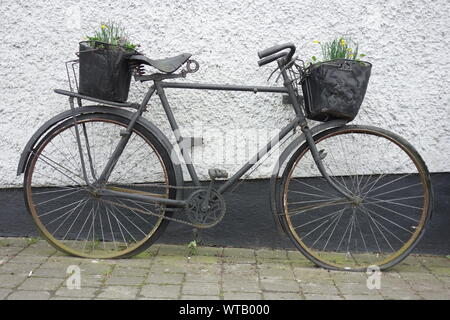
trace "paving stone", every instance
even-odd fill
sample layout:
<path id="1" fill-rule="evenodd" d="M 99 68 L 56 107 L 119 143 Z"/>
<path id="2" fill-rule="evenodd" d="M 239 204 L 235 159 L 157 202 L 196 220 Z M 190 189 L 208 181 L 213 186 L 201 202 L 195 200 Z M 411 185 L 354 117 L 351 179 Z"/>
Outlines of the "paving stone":
<path id="1" fill-rule="evenodd" d="M 261 279 L 261 288 L 265 291 L 289 292 L 299 292 L 300 290 L 299 284 L 298 282 L 294 280 L 278 279 Z"/>
<path id="2" fill-rule="evenodd" d="M 31 278 L 32 277 L 51 278 L 58 278 L 63 279 L 67 278 L 70 274 L 68 274 L 66 269 L 58 269 L 38 268 L 33 271 Z"/>
<path id="3" fill-rule="evenodd" d="M 23 276 L 28 276 L 30 273 L 32 271 L 39 267 L 39 264 L 34 263 L 34 264 L 13 263 L 6 263 L 0 267 L 0 274 L 14 275 Z"/>
<path id="4" fill-rule="evenodd" d="M 83 300 L 81 301 L 87 300 L 91 300 L 94 298 L 84 297 L 69 297 L 58 296 L 50 298 L 50 300 L 71 300 L 69 301 L 76 300 Z M 110 300 L 108 299 L 99 299 L 102 300 Z"/>
<path id="5" fill-rule="evenodd" d="M 223 263 L 232 264 L 256 264 L 256 258 L 255 256 L 245 257 L 239 257 L 227 256 L 221 258 Z"/>
<path id="6" fill-rule="evenodd" d="M 343 300 L 344 298 L 337 295 L 316 294 L 315 294 L 304 294 L 305 299 L 308 300 Z"/>
<path id="7" fill-rule="evenodd" d="M 428 273 L 428 271 L 426 268 L 419 264 L 409 264 L 399 263 L 390 269 L 390 271 L 393 271 L 401 273 L 407 273 L 411 272 L 416 273 Z"/>
<path id="8" fill-rule="evenodd" d="M 151 268 L 152 265 L 154 260 L 152 259 L 124 259 L 120 260 L 120 266 L 123 267 L 142 268 L 147 269 Z M 114 264 L 115 264 L 119 263 L 117 261 L 119 260 L 114 260 Z"/>
<path id="9" fill-rule="evenodd" d="M 304 293 L 322 294 L 323 293 L 336 295 L 339 293 L 337 289 L 334 284 L 330 283 L 326 284 L 322 283 L 310 282 L 306 283 L 300 283 L 301 288 Z"/>
<path id="10" fill-rule="evenodd" d="M 312 268 L 316 269 L 318 268 L 315 264 L 308 260 L 288 260 L 287 262 L 294 267 L 308 268 L 312 269 Z"/>
<path id="11" fill-rule="evenodd" d="M 55 290 L 61 286 L 63 284 L 64 280 L 60 279 L 50 278 L 28 278 L 20 285 L 18 289 L 23 290 L 30 290 L 34 291 L 45 290 Z"/>
<path id="12" fill-rule="evenodd" d="M 107 277 L 103 275 L 83 275 L 82 273 L 81 280 L 81 286 L 84 287 L 101 287 L 108 277 Z"/>
<path id="13" fill-rule="evenodd" d="M 158 254 L 160 246 L 161 245 L 152 245 L 152 246 L 143 252 L 139 253 L 139 254 L 132 257 L 132 259 L 150 259 L 154 257 Z"/>
<path id="14" fill-rule="evenodd" d="M 303 296 L 298 293 L 284 292 L 264 292 L 263 295 L 264 299 L 267 300 L 303 300 Z"/>
<path id="15" fill-rule="evenodd" d="M 188 263 L 188 259 L 187 256 L 176 256 L 174 255 L 162 256 L 159 255 L 153 259 L 153 264 L 158 265 L 162 264 L 169 265 L 185 265 Z"/>
<path id="16" fill-rule="evenodd" d="M 137 286 L 143 284 L 145 279 L 144 277 L 116 277 L 112 276 L 107 278 L 104 284 L 107 286 L 114 285 L 134 286 Z"/>
<path id="17" fill-rule="evenodd" d="M 217 275 L 221 273 L 222 269 L 222 265 L 212 264 L 191 264 L 186 267 L 185 272 L 192 274 L 206 275 L 207 274 Z"/>
<path id="18" fill-rule="evenodd" d="M 24 280 L 28 278 L 25 276 L 9 275 L 5 274 L 0 274 L 0 288 L 14 288 L 16 287 L 24 281 Z"/>
<path id="19" fill-rule="evenodd" d="M 186 295 L 182 295 L 181 298 L 181 300 L 220 300 L 220 297 L 218 296 L 204 296 Z M 242 300 L 244 300 L 243 298 Z"/>
<path id="20" fill-rule="evenodd" d="M 197 255 L 200 256 L 210 256 L 221 257 L 223 254 L 224 249 L 221 247 L 207 247 L 199 246 L 197 249 Z"/>
<path id="21" fill-rule="evenodd" d="M 396 290 L 382 289 L 380 293 L 385 298 L 383 299 L 394 300 L 418 300 L 423 299 L 413 291 L 411 290 Z"/>
<path id="22" fill-rule="evenodd" d="M 194 256 L 188 257 L 189 264 L 201 263 L 202 264 L 214 264 L 221 263 L 221 259 L 220 257 L 212 256 L 201 256 L 198 255 Z"/>
<path id="23" fill-rule="evenodd" d="M 46 291 L 16 291 L 9 295 L 7 299 L 10 300 L 48 300 L 50 297 L 50 293 Z"/>
<path id="24" fill-rule="evenodd" d="M 287 251 L 285 250 L 278 250 L 264 249 L 255 250 L 255 251 L 257 259 L 259 258 L 266 259 L 272 259 L 283 260 L 287 260 L 288 256 L 287 255 Z"/>
<path id="25" fill-rule="evenodd" d="M 427 268 L 435 275 L 440 276 L 450 276 L 450 265 L 445 267 L 439 266 L 431 266 Z"/>
<path id="26" fill-rule="evenodd" d="M 13 292 L 12 289 L 0 289 L 0 300 L 2 300 L 6 298 L 6 296 L 12 292 Z"/>
<path id="27" fill-rule="evenodd" d="M 47 260 L 48 260 L 48 257 L 46 256 L 28 256 L 18 255 L 9 260 L 8 263 L 12 263 L 37 264 L 41 264 Z"/>
<path id="28" fill-rule="evenodd" d="M 110 286 L 108 287 L 102 288 L 99 295 L 98 296 L 99 298 L 114 299 L 135 299 L 137 296 L 139 289 L 138 287 L 132 286 Z"/>
<path id="29" fill-rule="evenodd" d="M 56 249 L 48 245 L 49 246 L 30 246 L 20 251 L 20 255 L 39 256 L 45 256 L 47 257 L 52 255 L 56 253 Z"/>
<path id="30" fill-rule="evenodd" d="M 379 294 L 379 290 L 377 289 L 369 289 L 366 282 L 362 283 L 337 283 L 336 281 L 336 286 L 340 292 L 344 295 L 374 295 Z"/>
<path id="31" fill-rule="evenodd" d="M 445 290 L 443 291 L 421 291 L 418 293 L 423 299 L 430 300 L 450 300 L 450 290 Z"/>
<path id="32" fill-rule="evenodd" d="M 224 295 L 224 300 L 260 300 L 263 298 L 262 297 L 261 293 L 249 292 L 225 292 Z"/>
<path id="33" fill-rule="evenodd" d="M 182 294 L 185 295 L 219 295 L 219 284 L 217 283 L 211 283 L 203 282 L 205 283 L 191 282 L 187 282 L 183 284 L 182 290 Z"/>
<path id="34" fill-rule="evenodd" d="M 261 278 L 272 279 L 288 279 L 293 280 L 294 278 L 294 274 L 290 266 L 288 266 L 277 264 L 266 264 L 258 266 L 258 271 L 260 275 Z"/>
<path id="35" fill-rule="evenodd" d="M 344 298 L 347 300 L 383 300 L 383 297 L 380 295 L 344 295 Z"/>
<path id="36" fill-rule="evenodd" d="M 224 273 L 220 276 L 222 276 L 222 280 L 225 282 L 230 281 L 259 281 L 259 277 L 256 273 L 248 275 L 246 274 L 242 275 L 238 275 L 230 273 Z"/>
<path id="37" fill-rule="evenodd" d="M 6 256 L 11 257 L 16 256 L 19 252 L 23 251 L 23 248 L 19 247 L 0 247 L 0 253 L 2 256 Z"/>
<path id="38" fill-rule="evenodd" d="M 428 268 L 433 267 L 439 267 L 450 268 L 450 258 L 446 257 L 436 256 L 427 256 L 423 255 L 425 256 L 417 256 L 416 259 L 419 260 L 422 265 Z"/>
<path id="39" fill-rule="evenodd" d="M 78 265 L 80 264 L 80 261 L 74 262 L 76 261 L 71 260 L 67 261 L 54 261 L 48 260 L 39 266 L 40 268 L 49 269 L 59 269 L 64 271 L 65 272 L 69 266 Z"/>
<path id="40" fill-rule="evenodd" d="M 144 285 L 140 293 L 143 297 L 150 298 L 165 298 L 176 299 L 180 296 L 181 286 L 179 285 L 164 285 L 150 284 L 148 285 Z"/>
<path id="41" fill-rule="evenodd" d="M 138 268 L 128 267 L 130 266 L 124 267 L 123 267 L 119 265 L 115 267 L 111 274 L 111 276 L 116 277 L 126 277 L 130 276 L 139 277 L 145 277 L 149 273 L 149 269 Z"/>
<path id="42" fill-rule="evenodd" d="M 79 289 L 69 289 L 66 287 L 62 287 L 56 291 L 55 296 L 58 297 L 82 298 L 91 298 L 95 297 L 97 289 L 95 288 L 90 288 L 82 287 Z"/>
<path id="43" fill-rule="evenodd" d="M 424 280 L 410 281 L 409 280 L 410 286 L 414 291 L 441 291 L 445 289 L 445 287 L 444 283 L 436 279 L 432 279 L 434 280 Z"/>
<path id="44" fill-rule="evenodd" d="M 222 287 L 223 285 L 223 290 L 227 292 L 231 291 L 248 292 L 260 292 L 261 290 L 259 286 L 259 282 L 256 278 L 252 280 L 250 280 L 247 278 L 235 278 L 237 277 L 227 280 L 223 280 Z"/>
<path id="45" fill-rule="evenodd" d="M 330 271 L 329 274 L 330 278 L 334 280 L 339 282 L 350 283 L 366 283 L 368 276 L 368 275 L 364 273 L 354 272 L 334 271 Z"/>
<path id="46" fill-rule="evenodd" d="M 165 273 L 182 273 L 186 272 L 187 268 L 187 266 L 185 265 L 153 265 L 150 269 L 150 273 L 158 273 L 156 274 Z"/>
<path id="47" fill-rule="evenodd" d="M 157 273 L 153 273 L 148 276 L 148 277 L 145 282 L 147 283 L 160 284 L 180 284 L 182 283 L 184 279 L 184 275 L 182 274 L 172 274 L 168 273 L 164 274 Z"/>
<path id="48" fill-rule="evenodd" d="M 255 265 L 247 264 L 225 264 L 224 262 L 223 267 L 223 272 L 226 274 L 233 274 L 239 276 L 249 275 L 251 276 L 257 274 L 257 270 Z"/>
<path id="49" fill-rule="evenodd" d="M 159 251 L 158 252 L 158 256 L 163 256 L 167 255 L 172 256 L 182 256 L 187 257 L 189 254 L 190 249 L 189 249 L 187 245 L 186 246 L 172 245 L 160 245 Z"/>
<path id="50" fill-rule="evenodd" d="M 254 258 L 255 256 L 255 252 L 253 249 L 235 248 L 224 248 L 223 255 L 225 257 L 243 257 L 247 258 L 249 257 Z"/>
<path id="51" fill-rule="evenodd" d="M 328 271 L 323 269 L 315 268 L 293 267 L 293 272 L 296 280 L 305 281 L 307 282 L 310 281 L 325 283 L 329 283 L 333 281 L 332 280 Z"/>
<path id="52" fill-rule="evenodd" d="M 218 273 L 201 273 L 203 274 L 195 273 L 191 273 L 188 271 L 185 275 L 185 280 L 188 282 L 219 282 L 221 278 L 220 274 Z"/>
<path id="53" fill-rule="evenodd" d="M 111 274 L 113 269 L 113 268 L 110 264 L 106 264 L 102 263 L 98 262 L 100 263 L 84 263 L 79 266 L 81 271 L 82 276 L 83 275 L 104 275 Z"/>
<path id="54" fill-rule="evenodd" d="M 29 245 L 29 240 L 28 242 L 27 238 L 15 238 L 8 237 L 0 239 L 0 250 L 4 247 L 21 247 L 21 248 L 25 247 Z"/>
<path id="55" fill-rule="evenodd" d="M 409 282 L 411 281 L 426 280 L 432 281 L 436 279 L 436 276 L 428 272 L 424 273 L 418 272 L 411 273 L 413 272 L 409 272 L 407 273 L 400 273 L 402 279 L 403 279 Z"/>

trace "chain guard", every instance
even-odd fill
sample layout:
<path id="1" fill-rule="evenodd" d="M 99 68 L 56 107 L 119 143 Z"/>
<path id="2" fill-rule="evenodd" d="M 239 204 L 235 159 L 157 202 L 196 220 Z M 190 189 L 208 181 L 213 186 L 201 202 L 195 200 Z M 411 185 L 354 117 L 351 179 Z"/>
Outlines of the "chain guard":
<path id="1" fill-rule="evenodd" d="M 225 214 L 226 210 L 226 206 L 225 202 L 223 198 L 217 191 L 213 190 L 210 191 L 210 194 L 207 208 L 203 209 L 202 207 L 203 203 L 208 191 L 205 189 L 195 190 L 188 198 L 187 201 L 188 205 L 185 211 L 186 216 L 190 222 L 198 228 L 209 228 L 214 226 L 218 224 L 223 218 Z"/>

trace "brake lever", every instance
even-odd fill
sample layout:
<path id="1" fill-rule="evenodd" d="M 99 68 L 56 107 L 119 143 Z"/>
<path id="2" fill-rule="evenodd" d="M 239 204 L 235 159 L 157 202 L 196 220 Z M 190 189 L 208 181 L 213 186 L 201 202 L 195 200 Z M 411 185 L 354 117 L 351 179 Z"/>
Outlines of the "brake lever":
<path id="1" fill-rule="evenodd" d="M 270 82 L 269 81 L 274 74 L 279 68 L 279 66 L 277 66 L 271 73 L 267 79 L 266 82 Z M 275 82 L 278 82 L 278 76 L 276 80 Z"/>

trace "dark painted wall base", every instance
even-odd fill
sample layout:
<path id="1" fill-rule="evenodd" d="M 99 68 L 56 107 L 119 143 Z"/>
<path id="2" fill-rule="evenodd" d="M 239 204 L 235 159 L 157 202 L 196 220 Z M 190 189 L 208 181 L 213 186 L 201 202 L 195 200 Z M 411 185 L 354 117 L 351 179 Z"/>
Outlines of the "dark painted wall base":
<path id="1" fill-rule="evenodd" d="M 222 222 L 212 228 L 199 231 L 199 239 L 203 245 L 216 246 L 252 247 L 286 248 L 295 248 L 286 236 L 278 233 L 270 211 L 269 198 L 269 187 L 268 180 L 251 180 L 243 182 L 233 193 L 226 194 L 227 213 Z M 450 173 L 438 173 L 432 175 L 432 179 L 435 196 L 435 208 L 432 219 L 422 240 L 416 248 L 414 252 L 450 255 Z M 25 209 L 22 190 L 18 189 L 5 189 L 0 191 L 0 236 L 34 236 L 38 234 L 32 220 Z M 164 234 L 158 242 L 174 244 L 185 244 L 193 239 L 192 228 L 187 226 L 171 222 Z"/>

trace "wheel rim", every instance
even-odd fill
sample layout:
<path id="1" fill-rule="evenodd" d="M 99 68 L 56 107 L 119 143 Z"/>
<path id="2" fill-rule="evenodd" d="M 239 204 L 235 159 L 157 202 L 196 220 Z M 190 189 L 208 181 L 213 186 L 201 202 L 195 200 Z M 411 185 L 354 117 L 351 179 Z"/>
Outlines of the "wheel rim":
<path id="1" fill-rule="evenodd" d="M 89 258 L 113 258 L 130 255 L 147 242 L 157 231 L 164 219 L 154 214 L 165 215 L 165 208 L 160 205 L 119 198 L 105 200 L 95 197 L 84 182 L 73 123 L 69 121 L 64 125 L 60 126 L 45 139 L 33 153 L 26 178 L 26 199 L 29 210 L 42 235 L 55 247 L 69 254 Z M 150 192 L 166 198 L 169 194 L 167 170 L 157 150 L 145 135 L 135 129 L 124 151 L 106 184 L 107 188 L 135 193 Z M 77 120 L 81 137 L 84 157 L 89 180 L 94 183 L 100 174 L 120 136 L 120 131 L 126 128 L 126 124 L 114 119 L 88 118 Z M 89 152 L 93 165 L 89 165 Z"/>
<path id="2" fill-rule="evenodd" d="M 325 182 L 316 168 L 308 148 L 302 150 L 288 173 L 284 186 L 283 200 L 284 216 L 289 232 L 298 246 L 308 257 L 321 266 L 333 269 L 350 270 L 364 270 L 368 267 L 375 265 L 383 269 L 396 263 L 406 256 L 420 237 L 429 213 L 430 195 L 425 170 L 419 158 L 403 143 L 398 142 L 398 138 L 379 131 L 355 128 L 344 130 L 335 130 L 320 137 L 316 142 L 318 150 L 323 150 L 323 162 L 327 171 L 335 182 L 361 199 L 361 203 L 352 203 L 340 195 Z"/>

